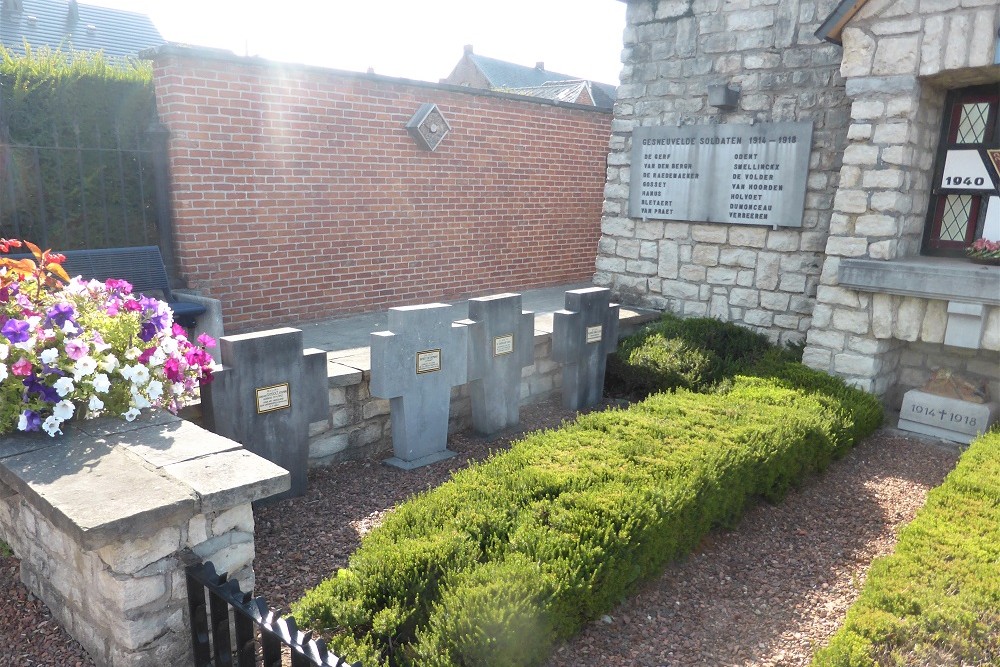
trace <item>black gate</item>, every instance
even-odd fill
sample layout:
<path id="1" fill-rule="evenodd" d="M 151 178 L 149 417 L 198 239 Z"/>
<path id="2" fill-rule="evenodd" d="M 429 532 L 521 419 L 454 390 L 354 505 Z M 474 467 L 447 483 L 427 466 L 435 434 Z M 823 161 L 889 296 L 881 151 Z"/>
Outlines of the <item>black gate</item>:
<path id="1" fill-rule="evenodd" d="M 187 567 L 186 571 L 192 642 L 195 667 L 255 667 L 262 654 L 264 667 L 282 667 L 282 646 L 288 647 L 291 667 L 361 667 L 361 663 L 349 663 L 329 652 L 321 640 L 311 640 L 312 632 L 303 633 L 298 630 L 293 618 L 284 619 L 268 608 L 264 599 L 241 591 L 238 580 L 228 580 L 227 574 L 218 574 L 211 562 Z"/>

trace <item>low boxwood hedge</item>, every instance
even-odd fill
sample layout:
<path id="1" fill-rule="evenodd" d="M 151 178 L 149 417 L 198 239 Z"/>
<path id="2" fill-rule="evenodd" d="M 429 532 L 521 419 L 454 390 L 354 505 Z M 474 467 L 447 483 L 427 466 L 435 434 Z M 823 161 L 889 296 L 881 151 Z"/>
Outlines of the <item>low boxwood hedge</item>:
<path id="1" fill-rule="evenodd" d="M 994 431 L 977 439 L 961 458 L 955 470 L 928 497 L 926 505 L 901 533 L 894 553 L 874 562 L 858 600 L 849 610 L 842 628 L 832 638 L 829 645 L 815 654 L 814 667 L 863 667 L 877 665 L 1000 665 L 1000 431 Z"/>
<path id="2" fill-rule="evenodd" d="M 752 498 L 780 499 L 792 485 L 841 454 L 880 423 L 881 409 L 875 398 L 764 349 L 758 356 L 757 376 L 739 376 L 716 384 L 711 394 L 682 389 L 656 394 L 626 409 L 587 414 L 561 429 L 532 433 L 509 450 L 453 475 L 453 479 L 402 504 L 365 538 L 346 568 L 310 591 L 292 607 L 296 620 L 329 636 L 336 652 L 367 665 L 536 665 L 544 662 L 554 641 L 570 635 L 621 600 L 639 580 L 657 573 L 666 562 L 688 554 L 711 527 L 734 523 Z"/>

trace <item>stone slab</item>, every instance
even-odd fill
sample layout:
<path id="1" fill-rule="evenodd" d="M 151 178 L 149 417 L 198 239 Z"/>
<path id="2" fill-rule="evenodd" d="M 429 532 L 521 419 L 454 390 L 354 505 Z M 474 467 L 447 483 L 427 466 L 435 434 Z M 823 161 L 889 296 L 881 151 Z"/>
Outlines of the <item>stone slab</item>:
<path id="1" fill-rule="evenodd" d="M 980 434 L 986 431 L 996 419 L 998 412 L 998 404 L 994 403 L 981 404 L 944 397 L 914 389 L 905 393 L 900 410 L 898 428 L 939 437 L 957 442 L 968 443 Z"/>
<path id="2" fill-rule="evenodd" d="M 327 373 L 329 387 L 344 387 L 359 384 L 363 378 L 363 371 L 332 360 L 328 356 Z"/>
<path id="3" fill-rule="evenodd" d="M 454 457 L 458 453 L 447 449 L 445 449 L 423 457 L 412 460 L 405 460 L 395 456 L 383 461 L 385 465 L 398 468 L 405 470 L 411 470 Z"/>
<path id="4" fill-rule="evenodd" d="M 157 469 L 180 462 L 202 458 L 217 453 L 242 449 L 238 443 L 205 430 L 190 422 L 175 419 L 162 424 L 152 424 L 143 431 L 143 437 L 137 441 L 134 432 L 118 433 L 107 436 L 107 444 L 114 446 L 120 446 L 151 467 Z"/>
<path id="5" fill-rule="evenodd" d="M 101 440 L 69 439 L 58 446 L 44 448 L 0 460 L 0 478 L 34 505 L 56 526 L 70 535 L 87 549 L 97 549 L 114 540 L 144 536 L 152 527 L 174 522 L 181 523 L 197 513 L 198 503 L 192 490 L 176 480 L 145 466 L 134 456 Z"/>
<path id="6" fill-rule="evenodd" d="M 838 282 L 841 287 L 848 287 L 862 291 L 920 297 L 929 299 L 950 300 L 1000 306 L 1000 267 L 973 264 L 961 259 L 921 257 L 889 261 L 868 259 L 842 258 L 838 267 Z"/>
<path id="7" fill-rule="evenodd" d="M 266 499 L 289 490 L 291 484 L 289 472 L 275 464 L 242 448 L 213 455 L 179 462 L 166 466 L 163 472 L 192 490 L 198 499 L 200 511 L 206 513 L 228 509 L 238 505 Z"/>

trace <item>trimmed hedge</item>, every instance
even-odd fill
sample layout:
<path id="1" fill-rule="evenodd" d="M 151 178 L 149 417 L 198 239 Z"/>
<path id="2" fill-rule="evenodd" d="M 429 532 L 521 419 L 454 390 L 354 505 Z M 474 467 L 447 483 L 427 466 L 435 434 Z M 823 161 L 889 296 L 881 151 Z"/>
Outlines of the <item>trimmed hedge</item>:
<path id="1" fill-rule="evenodd" d="M 818 667 L 864 667 L 878 665 L 1000 665 L 1000 431 L 993 431 L 974 441 L 942 485 L 930 492 L 926 505 L 901 533 L 894 553 L 874 562 L 858 601 L 849 610 L 843 627 L 833 636 L 829 645 L 817 653 L 812 664 Z"/>
<path id="2" fill-rule="evenodd" d="M 760 377 L 737 376 L 707 395 L 685 389 L 655 395 L 626 409 L 587 414 L 562 429 L 533 433 L 507 451 L 455 474 L 452 480 L 399 506 L 378 528 L 367 535 L 346 568 L 307 593 L 291 608 L 298 622 L 329 634 L 335 651 L 367 665 L 542 665 L 555 640 L 572 635 L 586 622 L 615 606 L 639 580 L 656 574 L 665 563 L 688 554 L 711 527 L 734 523 L 752 498 L 781 499 L 791 486 L 844 452 L 881 422 L 879 401 L 828 376 L 787 361 L 765 348 L 759 356 Z"/>

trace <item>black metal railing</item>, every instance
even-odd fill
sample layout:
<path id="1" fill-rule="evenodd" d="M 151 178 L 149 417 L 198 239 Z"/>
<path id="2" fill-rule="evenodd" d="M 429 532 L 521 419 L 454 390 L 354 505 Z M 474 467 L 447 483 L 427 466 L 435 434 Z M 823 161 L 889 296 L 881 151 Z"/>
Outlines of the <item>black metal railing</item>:
<path id="1" fill-rule="evenodd" d="M 195 667 L 255 667 L 263 657 L 263 667 L 282 667 L 282 646 L 288 647 L 291 667 L 361 667 L 361 663 L 349 663 L 329 652 L 322 640 L 313 640 L 311 632 L 300 632 L 293 618 L 284 619 L 268 608 L 264 599 L 241 591 L 238 580 L 229 580 L 226 573 L 219 574 L 211 562 L 187 567 L 186 571 L 192 642 Z"/>

